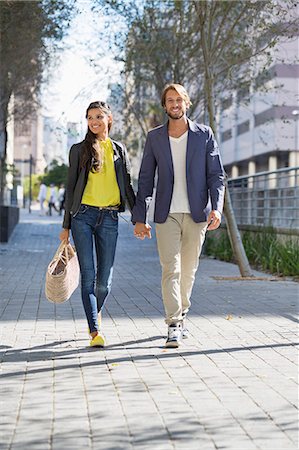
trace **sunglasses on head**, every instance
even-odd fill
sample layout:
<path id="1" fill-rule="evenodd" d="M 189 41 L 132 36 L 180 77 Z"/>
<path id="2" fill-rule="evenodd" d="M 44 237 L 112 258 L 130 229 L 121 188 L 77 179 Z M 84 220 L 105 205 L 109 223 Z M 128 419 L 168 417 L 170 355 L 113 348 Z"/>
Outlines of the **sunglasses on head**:
<path id="1" fill-rule="evenodd" d="M 89 105 L 88 110 L 93 108 L 102 107 L 110 110 L 110 107 L 106 102 L 102 101 L 97 101 L 93 102 Z"/>

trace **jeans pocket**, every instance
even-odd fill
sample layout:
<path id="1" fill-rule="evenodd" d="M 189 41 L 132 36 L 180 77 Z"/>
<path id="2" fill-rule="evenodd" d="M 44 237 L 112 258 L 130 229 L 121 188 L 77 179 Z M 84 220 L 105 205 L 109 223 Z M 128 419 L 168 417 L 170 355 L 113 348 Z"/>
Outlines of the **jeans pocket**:
<path id="1" fill-rule="evenodd" d="M 81 205 L 79 209 L 78 214 L 85 214 L 85 212 L 90 208 L 86 205 Z"/>
<path id="2" fill-rule="evenodd" d="M 110 213 L 112 219 L 116 221 L 118 221 L 118 211 L 111 210 Z"/>

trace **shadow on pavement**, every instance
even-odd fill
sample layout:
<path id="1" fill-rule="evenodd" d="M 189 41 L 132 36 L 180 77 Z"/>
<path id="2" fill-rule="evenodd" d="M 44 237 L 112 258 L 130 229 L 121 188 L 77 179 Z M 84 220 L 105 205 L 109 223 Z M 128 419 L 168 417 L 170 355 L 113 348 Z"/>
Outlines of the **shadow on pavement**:
<path id="1" fill-rule="evenodd" d="M 182 348 L 167 350 L 160 346 L 154 347 L 145 347 L 148 348 L 154 348 L 163 350 L 163 353 L 156 354 L 132 355 L 128 355 L 125 357 L 110 358 L 82 363 L 65 365 L 62 367 L 56 366 L 54 371 L 73 369 L 80 367 L 105 366 L 109 366 L 109 364 L 118 364 L 124 362 L 131 362 L 155 359 L 166 359 L 177 358 L 178 356 L 185 357 L 205 355 L 232 353 L 243 351 L 248 351 L 271 348 L 271 349 L 278 348 L 294 347 L 299 345 L 299 343 L 273 344 L 236 347 L 231 347 L 220 349 L 201 350 L 189 351 Z M 97 353 L 109 350 L 119 350 L 122 348 L 130 350 L 133 349 L 142 349 L 142 347 L 130 347 L 131 343 L 137 344 L 160 339 L 162 336 L 154 336 L 153 338 L 125 342 L 108 346 L 103 349 L 86 347 L 82 348 L 77 347 L 70 350 L 56 352 L 53 351 L 34 352 L 35 347 L 8 351 L 6 352 L 2 361 L 6 363 L 13 362 L 11 363 L 25 361 L 29 362 L 34 361 L 56 360 L 69 359 L 65 357 L 72 355 L 77 356 L 82 353 Z M 39 368 L 26 371 L 26 375 L 48 372 L 53 370 L 53 366 L 46 368 Z M 15 376 L 22 376 L 26 370 L 0 375 L 0 378 L 9 378 Z M 65 342 L 75 342 L 73 339 Z M 42 346 L 37 346 L 36 348 L 40 348 Z"/>

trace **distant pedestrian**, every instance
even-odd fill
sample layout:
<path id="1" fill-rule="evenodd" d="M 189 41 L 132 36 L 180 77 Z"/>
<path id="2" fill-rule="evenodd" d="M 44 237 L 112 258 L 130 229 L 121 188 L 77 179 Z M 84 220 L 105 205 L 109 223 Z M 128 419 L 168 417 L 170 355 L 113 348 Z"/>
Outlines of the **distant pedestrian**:
<path id="1" fill-rule="evenodd" d="M 44 207 L 44 203 L 46 199 L 47 193 L 47 187 L 42 180 L 41 182 L 38 196 L 38 200 L 40 204 L 40 215 L 44 215 L 45 213 Z"/>
<path id="2" fill-rule="evenodd" d="M 187 118 L 186 113 L 191 104 L 189 96 L 183 86 L 176 84 L 169 84 L 163 91 L 161 101 L 168 118 L 166 123 L 150 131 L 147 136 L 139 175 L 137 199 L 133 212 L 133 220 L 136 224 L 134 233 L 138 238 L 151 237 L 150 227 L 146 220 L 146 198 L 152 196 L 156 169 L 158 174 L 154 218 L 159 256 L 162 269 L 162 294 L 168 328 L 166 347 L 178 347 L 181 339 L 189 336 L 186 326 L 186 317 L 191 305 L 190 299 L 202 246 L 205 238 L 206 230 L 214 230 L 220 226 L 224 195 L 224 172 L 217 145 L 211 127 L 198 124 Z"/>
<path id="3" fill-rule="evenodd" d="M 49 216 L 52 216 L 52 208 L 57 212 L 59 211 L 56 205 L 57 200 L 57 196 L 55 184 L 51 183 L 50 186 L 50 194 L 48 204 L 48 212 Z"/>
<path id="4" fill-rule="evenodd" d="M 97 101 L 90 104 L 87 109 L 86 114 L 88 129 L 84 140 L 70 148 L 68 177 L 63 225 L 63 230 L 60 234 L 60 240 L 69 240 L 69 230 L 71 230 L 77 252 L 81 271 L 81 295 L 91 337 L 90 346 L 105 346 L 105 340 L 101 332 L 101 313 L 106 299 L 111 289 L 113 269 L 118 232 L 118 213 L 124 211 L 126 201 L 131 211 L 135 201 L 135 196 L 131 183 L 129 164 L 126 147 L 122 143 L 112 140 L 109 135 L 113 120 L 110 108 L 105 102 Z M 96 268 L 94 264 L 94 247 L 96 251 Z"/>
<path id="5" fill-rule="evenodd" d="M 61 216 L 64 209 L 65 197 L 65 189 L 64 184 L 61 184 L 58 193 L 59 211 L 59 215 Z"/>

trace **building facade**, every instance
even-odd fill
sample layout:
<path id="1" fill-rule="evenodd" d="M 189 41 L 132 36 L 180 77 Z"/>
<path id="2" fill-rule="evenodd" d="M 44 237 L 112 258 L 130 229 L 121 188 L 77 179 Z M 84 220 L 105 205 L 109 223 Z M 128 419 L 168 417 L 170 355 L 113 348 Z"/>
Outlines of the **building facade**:
<path id="1" fill-rule="evenodd" d="M 39 174 L 43 172 L 46 166 L 46 162 L 43 153 L 43 119 L 39 111 L 35 111 L 31 116 L 23 120 L 14 120 L 13 133 L 12 142 L 13 140 L 13 162 L 16 172 L 15 179 L 15 183 L 22 184 L 25 177 L 30 175 L 30 159 L 32 165 L 31 169 L 33 173 Z"/>
<path id="2" fill-rule="evenodd" d="M 247 92 L 241 90 L 223 99 L 219 117 L 220 128 L 221 132 L 219 138 L 224 165 L 229 178 L 235 178 L 239 176 L 254 174 L 258 172 L 271 171 L 288 167 L 294 167 L 299 165 L 298 135 L 299 117 L 299 66 L 296 62 L 298 55 L 298 39 L 282 43 L 273 52 L 273 63 L 265 75 L 256 78 Z"/>
<path id="3" fill-rule="evenodd" d="M 59 121 L 52 117 L 48 117 L 44 116 L 43 137 L 43 155 L 45 159 L 47 167 L 54 159 L 60 164 L 67 163 L 68 157 L 68 149 L 67 147 L 68 141 L 67 124 L 62 121 Z"/>

